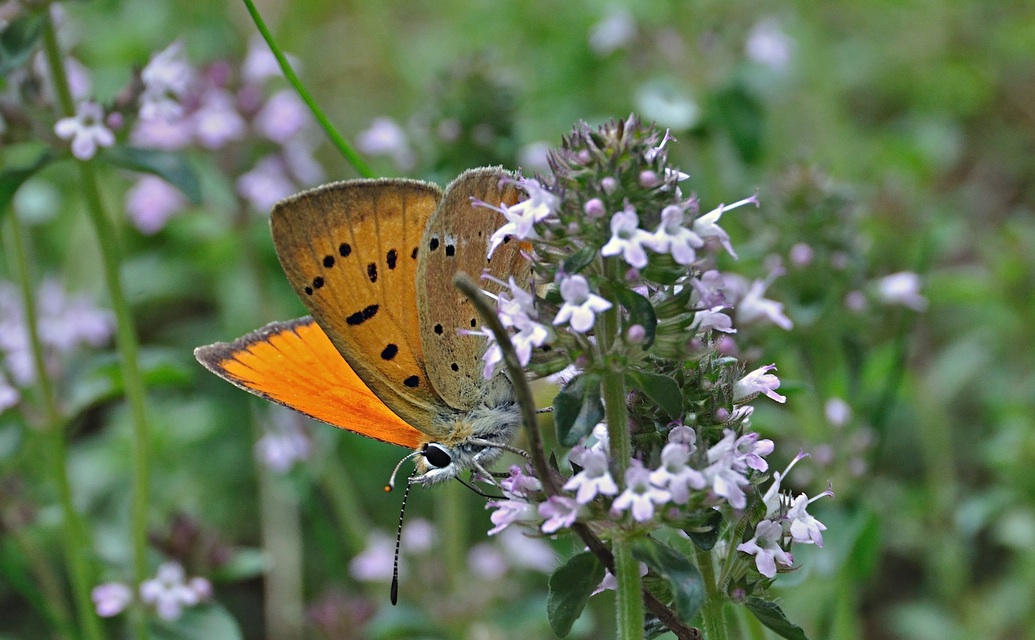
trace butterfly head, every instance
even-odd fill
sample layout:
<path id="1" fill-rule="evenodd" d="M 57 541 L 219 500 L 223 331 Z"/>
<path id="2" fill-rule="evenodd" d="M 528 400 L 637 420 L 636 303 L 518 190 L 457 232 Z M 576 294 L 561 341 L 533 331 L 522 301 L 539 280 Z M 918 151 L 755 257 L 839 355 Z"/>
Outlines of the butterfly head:
<path id="1" fill-rule="evenodd" d="M 510 390 L 508 385 L 500 390 L 498 401 L 489 394 L 488 402 L 469 411 L 456 413 L 440 418 L 450 424 L 440 426 L 437 431 L 449 436 L 422 444 L 417 452 L 416 472 L 410 481 L 417 484 L 429 485 L 454 478 L 466 471 L 484 472 L 486 466 L 497 460 L 510 445 L 520 425 L 520 412 L 509 393 L 501 393 Z"/>

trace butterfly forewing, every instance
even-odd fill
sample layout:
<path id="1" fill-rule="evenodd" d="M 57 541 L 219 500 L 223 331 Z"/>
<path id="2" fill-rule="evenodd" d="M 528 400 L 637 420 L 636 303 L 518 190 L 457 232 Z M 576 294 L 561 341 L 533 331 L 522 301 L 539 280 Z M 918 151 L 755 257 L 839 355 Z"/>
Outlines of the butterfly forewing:
<path id="1" fill-rule="evenodd" d="M 425 438 L 386 407 L 355 374 L 314 320 L 308 317 L 286 322 L 272 323 L 231 343 L 218 343 L 197 349 L 194 354 L 204 366 L 217 375 L 239 387 L 266 399 L 282 404 L 318 420 L 376 439 L 410 448 L 418 446 Z"/>
<path id="2" fill-rule="evenodd" d="M 291 285 L 335 347 L 359 377 L 395 414 L 421 431 L 427 431 L 441 401 L 429 381 L 421 346 L 416 290 L 418 247 L 428 222 L 441 198 L 441 191 L 435 185 L 409 180 L 358 180 L 327 185 L 299 194 L 276 205 L 271 215 L 271 228 L 276 251 Z"/>
<path id="3" fill-rule="evenodd" d="M 500 182 L 511 175 L 499 168 L 484 168 L 467 171 L 449 185 L 439 207 L 430 221 L 418 254 L 419 269 L 417 277 L 421 336 L 428 376 L 442 399 L 455 409 L 470 409 L 480 400 L 483 388 L 481 358 L 487 345 L 484 337 L 461 334 L 457 330 L 476 330 L 481 327 L 481 321 L 470 302 L 453 284 L 453 276 L 460 271 L 477 280 L 486 272 L 505 282 L 513 275 L 521 285 L 529 281 L 530 265 L 520 254 L 519 242 L 513 241 L 499 246 L 491 260 L 487 259 L 490 236 L 507 221 L 498 212 L 471 204 L 472 197 L 494 206 L 511 206 L 520 199 L 520 194 L 513 184 Z M 493 293 L 500 291 L 499 285 L 487 280 L 480 280 L 482 288 Z"/>

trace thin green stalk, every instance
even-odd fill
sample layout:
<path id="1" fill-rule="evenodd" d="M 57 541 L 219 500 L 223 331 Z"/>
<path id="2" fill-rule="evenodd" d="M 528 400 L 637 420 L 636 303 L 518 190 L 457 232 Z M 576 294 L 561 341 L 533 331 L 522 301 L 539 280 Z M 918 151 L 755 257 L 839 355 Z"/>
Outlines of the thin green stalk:
<path id="1" fill-rule="evenodd" d="M 68 473 L 67 448 L 63 429 L 64 423 L 52 384 L 47 374 L 42 343 L 39 335 L 36 307 L 24 244 L 24 239 L 17 213 L 13 211 L 9 215 L 11 231 L 8 244 L 21 290 L 26 323 L 41 401 L 44 407 L 45 419 L 44 435 L 49 441 L 46 447 L 49 475 L 57 485 L 59 499 L 64 525 L 62 535 L 79 623 L 90 640 L 98 640 L 102 637 L 100 624 L 92 605 L 90 591 L 93 580 L 88 559 L 92 551 L 92 544 L 88 532 L 75 508 Z M 59 601 L 52 604 L 56 611 L 64 611 L 64 603 Z"/>
<path id="2" fill-rule="evenodd" d="M 372 526 L 365 514 L 359 507 L 362 503 L 359 492 L 347 470 L 334 456 L 329 456 L 323 461 L 320 482 L 327 494 L 335 514 L 337 522 L 343 534 L 347 555 L 352 556 L 362 551 L 366 544 Z"/>
<path id="3" fill-rule="evenodd" d="M 264 611 L 268 637 L 286 640 L 303 640 L 304 605 L 302 600 L 303 582 L 300 508 L 297 494 L 287 482 L 271 470 L 268 466 L 257 460 L 255 464 L 259 488 L 262 546 L 270 561 L 265 574 L 264 587 Z M 251 414 L 257 441 L 261 433 L 253 402 Z"/>
<path id="4" fill-rule="evenodd" d="M 50 625 L 54 627 L 51 637 L 68 639 L 76 637 L 74 623 L 65 601 L 60 577 L 54 569 L 45 553 L 39 547 L 39 541 L 28 530 L 20 529 L 6 533 L 13 544 L 25 558 L 30 569 L 35 578 L 36 584 L 31 586 L 31 593 L 24 593 L 25 597 L 37 608 Z M 11 585 L 17 588 L 15 580 L 7 580 Z"/>
<path id="5" fill-rule="evenodd" d="M 96 234 L 101 253 L 105 281 L 116 320 L 116 345 L 119 352 L 124 391 L 131 411 L 133 427 L 133 455 L 132 547 L 134 583 L 139 584 L 148 578 L 147 553 L 147 534 L 150 480 L 149 473 L 149 433 L 146 408 L 145 387 L 139 367 L 137 339 L 134 320 L 124 294 L 120 273 L 121 257 L 114 229 L 104 209 L 93 160 L 77 161 L 80 174 L 80 185 L 87 212 Z M 59 99 L 61 115 L 67 117 L 74 114 L 74 105 L 53 23 L 49 18 L 44 22 L 43 44 L 56 95 Z M 148 633 L 142 608 L 133 612 L 137 639 L 146 640 Z"/>
<path id="6" fill-rule="evenodd" d="M 705 589 L 705 601 L 701 610 L 705 637 L 709 640 L 727 640 L 728 634 L 724 615 L 725 597 L 717 584 L 711 553 L 700 549 L 695 546 L 695 554 L 699 571 L 702 577 Z"/>
<path id="7" fill-rule="evenodd" d="M 243 1 L 258 30 L 266 42 L 277 61 L 285 77 L 308 107 L 328 137 L 348 163 L 363 177 L 368 178 L 376 177 L 374 173 L 360 156 L 337 130 L 295 73 L 286 57 L 273 38 L 252 0 Z"/>
<path id="8" fill-rule="evenodd" d="M 642 640 L 644 636 L 644 610 L 638 561 L 633 557 L 630 541 L 617 537 L 612 544 L 612 551 L 614 555 L 616 584 L 617 636 L 620 640 Z"/>

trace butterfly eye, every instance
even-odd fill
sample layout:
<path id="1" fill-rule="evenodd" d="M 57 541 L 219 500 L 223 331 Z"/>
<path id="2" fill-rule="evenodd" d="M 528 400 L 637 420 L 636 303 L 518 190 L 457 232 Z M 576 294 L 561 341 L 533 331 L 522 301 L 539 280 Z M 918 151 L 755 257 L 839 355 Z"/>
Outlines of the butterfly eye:
<path id="1" fill-rule="evenodd" d="M 451 464 L 451 457 L 447 449 L 436 443 L 431 443 L 426 445 L 423 452 L 426 459 L 430 465 L 436 468 L 445 468 Z"/>

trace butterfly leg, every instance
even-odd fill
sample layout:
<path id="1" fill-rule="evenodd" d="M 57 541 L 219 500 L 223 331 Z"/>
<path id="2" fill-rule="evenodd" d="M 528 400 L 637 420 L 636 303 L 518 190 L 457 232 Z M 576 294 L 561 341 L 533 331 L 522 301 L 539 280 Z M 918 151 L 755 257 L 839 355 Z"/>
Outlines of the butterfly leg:
<path id="1" fill-rule="evenodd" d="M 521 456 L 531 462 L 531 456 L 525 451 L 504 443 L 491 441 L 478 438 L 471 438 L 468 443 L 483 446 L 489 448 L 493 448 L 511 452 Z"/>

